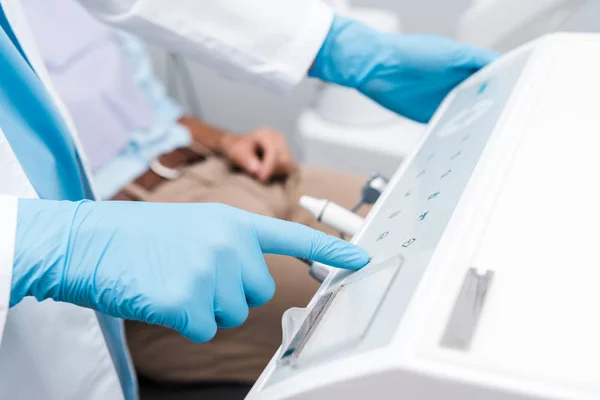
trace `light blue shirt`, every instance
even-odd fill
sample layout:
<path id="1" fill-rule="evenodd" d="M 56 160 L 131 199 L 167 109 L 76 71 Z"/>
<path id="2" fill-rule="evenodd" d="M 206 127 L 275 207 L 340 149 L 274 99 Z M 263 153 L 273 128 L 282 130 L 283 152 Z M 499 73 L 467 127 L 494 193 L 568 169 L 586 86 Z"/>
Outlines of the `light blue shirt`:
<path id="1" fill-rule="evenodd" d="M 43 84 L 29 64 L 12 30 L 0 4 L 0 126 L 27 176 L 39 196 L 44 199 L 65 200 L 80 200 L 84 198 L 91 198 L 91 193 L 73 142 L 65 124 Z M 137 388 L 135 376 L 128 359 L 121 321 L 101 314 L 97 314 L 100 325 L 107 341 L 107 345 L 117 371 L 126 399 L 133 400 L 137 398 Z"/>
<path id="2" fill-rule="evenodd" d="M 123 186 L 148 169 L 152 160 L 159 155 L 179 147 L 189 145 L 191 141 L 190 133 L 185 127 L 177 123 L 183 112 L 180 106 L 166 94 L 165 88 L 160 80 L 154 73 L 150 57 L 143 43 L 132 36 L 123 34 L 121 38 L 124 52 L 132 66 L 133 77 L 145 95 L 151 106 L 155 116 L 155 122 L 152 127 L 132 132 L 129 143 L 113 160 L 95 172 L 95 181 L 98 193 L 101 198 L 109 198 L 117 192 Z"/>
<path id="3" fill-rule="evenodd" d="M 117 33 L 94 18 L 74 0 L 23 0 L 23 7 L 54 86 L 71 115 L 86 153 L 90 161 L 90 167 L 95 179 L 98 196 L 103 199 L 111 198 L 118 190 L 148 169 L 152 160 L 161 154 L 189 144 L 191 140 L 188 130 L 176 122 L 184 114 L 180 106 L 167 95 L 162 84 L 153 71 L 151 60 L 142 42 L 128 35 Z"/>

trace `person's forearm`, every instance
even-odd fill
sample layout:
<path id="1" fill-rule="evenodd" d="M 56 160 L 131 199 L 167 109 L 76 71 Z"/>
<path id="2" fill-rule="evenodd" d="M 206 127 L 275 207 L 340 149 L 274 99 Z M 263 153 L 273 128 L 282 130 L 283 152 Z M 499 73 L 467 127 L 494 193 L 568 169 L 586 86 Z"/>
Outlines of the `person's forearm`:
<path id="1" fill-rule="evenodd" d="M 287 92 L 304 78 L 331 25 L 333 14 L 331 7 L 319 0 L 204 0 L 200 1 L 176 0 L 77 0 L 86 8 L 106 23 L 139 36 L 153 43 L 205 64 L 230 78 L 236 78 L 251 83 L 259 83 L 270 89 Z"/>
<path id="2" fill-rule="evenodd" d="M 6 257 L 0 261 L 0 284 L 4 283 L 4 298 L 0 298 L 0 335 L 6 308 L 6 297 L 11 271 L 10 306 L 15 306 L 28 296 L 41 300 L 50 299 L 89 308 L 117 318 L 135 320 L 176 330 L 192 341 L 201 342 L 210 341 L 219 327 L 228 328 L 240 325 L 247 317 L 249 307 L 261 306 L 271 299 L 275 291 L 275 285 L 264 260 L 263 254 L 275 254 L 299 257 L 347 269 L 360 269 L 370 261 L 366 251 L 349 243 L 299 224 L 253 214 L 221 204 L 191 203 L 186 204 L 118 201 L 85 201 L 76 202 L 0 197 L 2 221 L 11 231 L 4 229 L 0 252 L 15 252 L 12 268 Z M 185 224 L 198 229 L 181 229 Z"/>
<path id="3" fill-rule="evenodd" d="M 216 154 L 222 154 L 224 149 L 232 135 L 225 131 L 202 121 L 192 116 L 184 116 L 179 119 L 178 123 L 186 127 L 189 131 L 193 141 L 197 142 L 208 150 Z"/>

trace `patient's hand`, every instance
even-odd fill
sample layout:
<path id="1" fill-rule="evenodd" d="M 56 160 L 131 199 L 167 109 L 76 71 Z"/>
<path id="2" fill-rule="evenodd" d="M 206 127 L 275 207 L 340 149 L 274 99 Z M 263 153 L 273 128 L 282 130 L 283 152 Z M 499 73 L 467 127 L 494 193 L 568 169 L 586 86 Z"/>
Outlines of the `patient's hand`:
<path id="1" fill-rule="evenodd" d="M 222 137 L 219 147 L 219 152 L 229 159 L 233 163 L 261 181 L 266 182 L 275 177 L 285 176 L 295 169 L 294 161 L 283 134 L 268 128 L 263 128 L 252 131 L 245 135 L 227 135 Z"/>

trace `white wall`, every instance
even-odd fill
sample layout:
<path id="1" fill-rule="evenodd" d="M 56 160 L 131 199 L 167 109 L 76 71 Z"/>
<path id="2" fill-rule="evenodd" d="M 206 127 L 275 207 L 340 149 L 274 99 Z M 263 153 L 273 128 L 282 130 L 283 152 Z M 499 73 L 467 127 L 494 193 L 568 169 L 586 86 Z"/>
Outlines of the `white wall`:
<path id="1" fill-rule="evenodd" d="M 192 62 L 191 66 L 204 117 L 208 121 L 224 128 L 240 132 L 260 126 L 268 125 L 281 130 L 288 135 L 297 155 L 301 153 L 300 148 L 293 138 L 296 116 L 310 101 L 315 88 L 314 82 L 308 81 L 299 86 L 291 96 L 284 98 L 244 84 L 235 83 L 219 77 L 216 73 Z M 433 33 L 453 36 L 457 17 L 470 5 L 470 0 L 352 0 L 353 5 L 384 7 L 398 13 L 401 17 L 404 31 L 414 33 Z M 588 31 L 600 31 L 600 0 L 589 0 L 590 4 L 579 12 L 565 25 L 565 30 Z M 161 51 L 153 48 L 153 52 L 159 73 L 164 76 L 164 59 Z"/>

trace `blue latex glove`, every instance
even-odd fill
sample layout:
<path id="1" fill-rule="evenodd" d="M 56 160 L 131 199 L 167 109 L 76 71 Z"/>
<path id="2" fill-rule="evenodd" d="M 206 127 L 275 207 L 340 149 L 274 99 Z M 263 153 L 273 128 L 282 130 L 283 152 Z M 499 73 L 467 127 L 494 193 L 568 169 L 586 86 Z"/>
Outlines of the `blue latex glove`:
<path id="1" fill-rule="evenodd" d="M 210 341 L 218 328 L 239 326 L 247 318 L 248 306 L 259 306 L 270 300 L 276 287 L 264 261 L 263 253 L 283 254 L 318 261 L 333 266 L 351 269 L 362 268 L 370 259 L 365 251 L 349 243 L 298 224 L 260 216 L 219 204 L 173 204 L 81 201 L 81 203 L 20 199 L 19 205 L 15 257 L 11 296 L 11 306 L 21 301 L 24 296 L 35 296 L 39 301 L 47 298 L 91 308 L 116 317 L 160 325 L 174 329 L 195 342 Z"/>
<path id="2" fill-rule="evenodd" d="M 420 122 L 428 122 L 443 99 L 451 89 L 475 72 L 496 58 L 498 54 L 489 52 L 472 46 L 463 45 L 449 39 L 430 35 L 405 35 L 381 33 L 358 22 L 341 17 L 337 15 L 308 75 L 330 82 L 356 89 L 385 107 L 399 114 Z"/>

